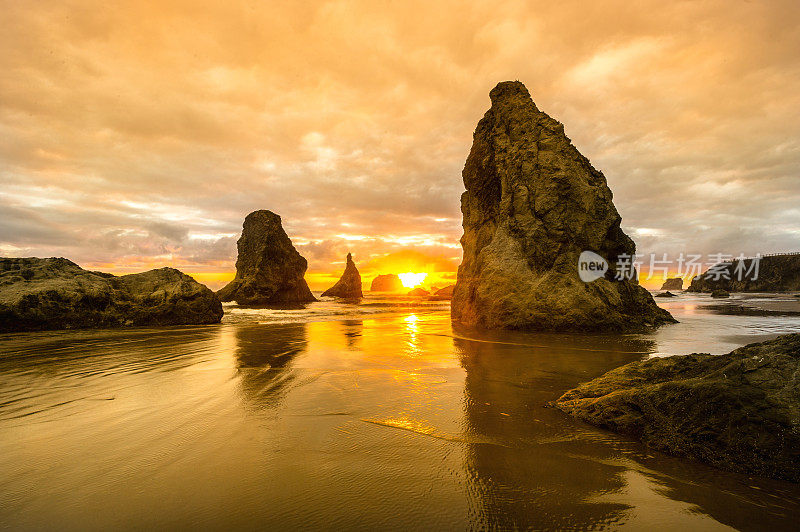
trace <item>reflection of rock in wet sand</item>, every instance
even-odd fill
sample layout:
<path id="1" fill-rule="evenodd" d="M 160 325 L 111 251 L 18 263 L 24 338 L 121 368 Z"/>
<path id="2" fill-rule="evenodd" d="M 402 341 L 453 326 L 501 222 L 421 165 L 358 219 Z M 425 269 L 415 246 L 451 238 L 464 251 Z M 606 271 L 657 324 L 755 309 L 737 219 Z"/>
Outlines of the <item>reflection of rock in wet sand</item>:
<path id="1" fill-rule="evenodd" d="M 632 337 L 529 335 L 508 333 L 504 335 L 483 334 L 475 341 L 465 339 L 476 334 L 462 331 L 454 341 L 465 370 L 465 433 L 503 442 L 504 446 L 475 444 L 469 446 L 465 467 L 469 473 L 474 529 L 579 529 L 612 528 L 624 524 L 643 529 L 689 515 L 709 517 L 738 529 L 787 528 L 800 507 L 794 487 L 771 480 L 749 479 L 652 452 L 637 443 L 575 422 L 554 409 L 542 406 L 560 396 L 562 392 L 620 365 L 641 359 L 653 346 L 647 341 Z M 710 520 L 693 521 L 686 517 L 686 525 L 702 523 L 714 527 Z M 655 504 L 666 494 L 672 502 Z M 520 344 L 533 346 L 522 350 Z"/>
<path id="2" fill-rule="evenodd" d="M 307 332 L 305 323 L 295 323 L 277 325 L 241 327 L 236 330 L 237 351 L 236 356 L 242 389 L 247 399 L 258 406 L 269 407 L 280 401 L 295 380 L 292 364 L 293 359 L 307 348 Z"/>
<path id="3" fill-rule="evenodd" d="M 623 467 L 602 462 L 592 458 L 609 459 L 612 447 L 587 442 L 578 445 L 591 457 L 566 456 L 564 445 L 575 445 L 576 427 L 553 409 L 541 407 L 569 384 L 619 364 L 641 358 L 629 344 L 620 353 L 607 346 L 601 351 L 578 350 L 551 340 L 552 345 L 523 351 L 516 345 L 490 343 L 492 338 L 483 338 L 481 342 L 459 339 L 454 340 L 465 371 L 465 432 L 504 442 L 505 446 L 472 444 L 467 454 L 466 467 L 472 480 L 470 490 L 475 502 L 472 509 L 474 522 L 490 529 L 575 529 L 611 526 L 624 520 L 628 506 L 618 502 L 587 502 L 592 496 L 624 488 Z M 514 343 L 534 342 L 522 336 L 508 340 Z M 549 341 L 537 338 L 537 345 L 546 345 Z"/>
<path id="4" fill-rule="evenodd" d="M 363 322 L 360 320 L 344 320 L 340 322 L 343 333 L 344 334 L 348 349 L 357 349 L 363 330 Z"/>

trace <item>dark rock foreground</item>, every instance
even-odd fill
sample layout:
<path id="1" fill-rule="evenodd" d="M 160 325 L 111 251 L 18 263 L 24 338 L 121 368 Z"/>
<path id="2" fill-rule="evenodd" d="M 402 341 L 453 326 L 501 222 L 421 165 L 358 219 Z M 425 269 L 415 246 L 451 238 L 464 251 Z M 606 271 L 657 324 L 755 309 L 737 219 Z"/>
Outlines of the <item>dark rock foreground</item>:
<path id="1" fill-rule="evenodd" d="M 217 293 L 222 301 L 234 301 L 241 305 L 254 306 L 276 306 L 308 303 L 316 300 L 312 294 L 304 278 L 308 263 L 296 250 L 282 227 L 281 217 L 267 210 L 259 210 L 251 213 L 244 219 L 242 235 L 237 243 L 236 277 Z"/>
<path id="2" fill-rule="evenodd" d="M 322 296 L 336 297 L 347 299 L 358 299 L 363 298 L 361 276 L 355 264 L 352 259 L 352 255 L 348 253 L 346 261 L 346 266 L 342 276 L 331 288 L 322 293 Z"/>
<path id="3" fill-rule="evenodd" d="M 538 109 L 521 82 L 501 82 L 490 92 L 491 107 L 478 124 L 473 136 L 473 144 L 462 174 L 466 190 L 461 199 L 464 234 L 461 241 L 464 252 L 452 300 L 452 316 L 454 321 L 468 326 L 546 330 L 637 330 L 674 321 L 669 313 L 657 306 L 650 293 L 637 283 L 635 274 L 622 275 L 622 280 L 615 280 L 617 258 L 635 255 L 635 244 L 620 228 L 621 218 L 612 201 L 612 195 L 605 178 L 572 144 L 564 132 L 563 125 Z M 577 260 L 584 250 L 601 255 L 610 268 L 605 276 L 590 282 L 580 281 Z"/>
<path id="4" fill-rule="evenodd" d="M 82 328 L 99 328 L 129 326 L 156 326 L 218 323 L 223 315 L 221 303 L 213 291 L 176 269 L 162 268 L 141 273 L 119 276 L 86 270 L 65 258 L 1 258 L 0 263 L 0 332 Z"/>
<path id="5" fill-rule="evenodd" d="M 625 365 L 567 392 L 554 403 L 560 410 L 594 425 L 637 438 L 656 450 L 705 462 L 726 470 L 798 482 L 800 476 L 800 334 L 789 334 L 767 342 L 750 344 L 725 355 L 696 354 L 650 359 Z"/>

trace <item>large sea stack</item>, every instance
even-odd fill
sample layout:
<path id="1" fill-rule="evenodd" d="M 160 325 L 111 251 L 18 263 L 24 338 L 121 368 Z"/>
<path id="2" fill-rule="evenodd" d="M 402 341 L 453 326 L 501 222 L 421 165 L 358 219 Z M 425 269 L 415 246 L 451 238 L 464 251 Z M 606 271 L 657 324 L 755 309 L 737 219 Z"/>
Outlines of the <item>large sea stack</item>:
<path id="1" fill-rule="evenodd" d="M 800 338 L 800 334 L 791 334 L 766 342 L 744 346 L 726 355 L 696 354 L 649 359 L 625 365 L 566 393 L 554 403 L 560 409 L 591 424 L 637 438 L 657 450 L 706 462 L 727 470 L 800 482 Z"/>
<path id="2" fill-rule="evenodd" d="M 0 258 L 0 332 L 81 328 L 103 328 L 129 326 L 156 326 L 218 323 L 223 315 L 222 305 L 214 292 L 187 275 L 173 268 L 162 268 L 141 273 L 119 276 L 86 270 L 64 258 Z"/>
<path id="3" fill-rule="evenodd" d="M 472 147 L 463 171 L 463 179 L 466 190 L 461 199 L 464 234 L 461 240 L 464 252 L 451 305 L 453 321 L 470 326 L 489 328 L 518 328 L 542 330 L 600 330 L 631 331 L 675 321 L 668 312 L 658 307 L 650 294 L 638 284 L 634 275 L 627 275 L 621 280 L 615 279 L 617 258 L 635 255 L 635 244 L 620 228 L 621 218 L 612 201 L 612 195 L 605 178 L 571 143 L 560 123 L 538 109 L 521 82 L 501 82 L 490 92 L 491 107 L 480 121 L 474 133 Z M 607 261 L 609 268 L 605 276 L 588 283 L 579 279 L 578 260 L 583 251 L 592 251 Z"/>
<path id="4" fill-rule="evenodd" d="M 351 252 L 347 256 L 345 269 L 341 277 L 333 286 L 321 294 L 323 296 L 335 297 L 347 299 L 359 299 L 363 297 L 362 291 L 361 276 L 352 258 Z"/>
<path id="5" fill-rule="evenodd" d="M 237 243 L 238 253 L 235 279 L 217 293 L 222 301 L 236 301 L 239 305 L 258 306 L 278 306 L 299 304 L 316 301 L 304 278 L 308 263 L 296 250 L 282 227 L 281 217 L 267 210 L 259 210 L 251 213 L 244 219 L 242 235 Z"/>

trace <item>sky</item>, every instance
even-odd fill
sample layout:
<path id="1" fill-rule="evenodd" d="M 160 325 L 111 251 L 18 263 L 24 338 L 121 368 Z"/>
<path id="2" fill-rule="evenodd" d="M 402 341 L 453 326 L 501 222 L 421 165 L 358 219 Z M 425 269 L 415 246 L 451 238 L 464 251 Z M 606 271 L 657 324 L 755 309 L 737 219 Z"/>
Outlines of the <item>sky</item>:
<path id="1" fill-rule="evenodd" d="M 800 250 L 800 5 L 795 1 L 586 2 L 342 1 L 316 2 L 164 1 L 100 2 L 0 0 L 0 256 L 66 256 L 86 268 L 121 273 L 173 265 L 216 289 L 233 276 L 237 240 L 245 214 L 257 209 L 273 210 L 308 263 L 311 289 L 326 289 L 343 271 L 346 253 L 351 250 L 367 284 L 379 272 L 424 271 L 440 286 L 453 279 L 460 260 L 462 170 L 477 122 L 489 106 L 488 91 L 501 80 L 521 80 L 539 108 L 563 123 L 574 144 L 607 177 L 625 228 L 642 254 L 675 261 L 680 254 L 752 254 Z"/>

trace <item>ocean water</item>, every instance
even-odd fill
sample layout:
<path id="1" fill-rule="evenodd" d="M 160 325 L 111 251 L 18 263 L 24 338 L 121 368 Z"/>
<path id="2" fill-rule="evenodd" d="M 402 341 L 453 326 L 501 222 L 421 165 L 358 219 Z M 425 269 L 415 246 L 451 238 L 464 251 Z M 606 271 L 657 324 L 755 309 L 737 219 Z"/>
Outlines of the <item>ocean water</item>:
<path id="1" fill-rule="evenodd" d="M 724 353 L 740 345 L 800 330 L 800 301 L 790 295 L 747 295 L 721 304 L 773 311 L 754 315 L 730 315 L 706 307 L 717 302 L 704 295 L 657 300 L 682 322 L 651 334 L 611 335 L 478 332 L 451 327 L 448 303 L 370 295 L 359 305 L 323 301 L 299 310 L 242 309 L 228 304 L 222 325 L 124 330 L 43 332 L 0 335 L 0 527 L 11 530 L 206 529 L 444 529 L 469 530 L 502 529 L 795 529 L 800 518 L 800 486 L 723 472 L 698 463 L 660 455 L 631 440 L 588 426 L 544 405 L 568 389 L 619 365 L 646 357 L 701 352 Z"/>

